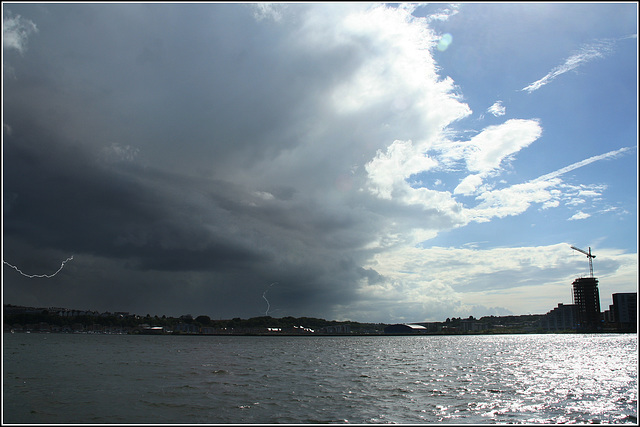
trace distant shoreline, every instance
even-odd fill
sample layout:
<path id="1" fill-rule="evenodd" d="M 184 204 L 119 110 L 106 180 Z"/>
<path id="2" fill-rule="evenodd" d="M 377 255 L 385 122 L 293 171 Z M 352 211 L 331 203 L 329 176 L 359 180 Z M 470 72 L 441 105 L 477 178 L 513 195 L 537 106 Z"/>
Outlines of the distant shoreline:
<path id="1" fill-rule="evenodd" d="M 352 321 L 339 321 L 308 317 L 281 317 L 262 316 L 250 318 L 213 319 L 206 315 L 172 317 L 152 315 L 141 316 L 126 312 L 106 312 L 84 311 L 57 307 L 41 308 L 3 304 L 3 331 L 19 333 L 128 334 L 153 335 L 244 336 L 443 336 L 476 335 L 542 334 L 636 333 L 636 324 L 603 322 L 595 327 L 581 328 L 576 323 L 544 321 L 549 316 L 536 314 L 500 316 L 487 316 L 477 319 L 470 316 L 466 318 L 449 318 L 440 322 L 418 322 L 398 324 L 376 323 L 364 323 Z"/>
<path id="2" fill-rule="evenodd" d="M 46 335 L 54 334 L 57 335 L 125 335 L 132 336 L 195 337 L 209 337 L 213 336 L 220 337 L 226 336 L 231 337 L 291 337 L 310 338 L 333 337 L 418 337 L 461 336 L 528 335 L 574 335 L 633 334 L 637 335 L 637 332 L 631 331 L 578 331 L 574 330 L 568 331 L 518 332 L 492 332 L 476 333 L 472 332 L 430 333 L 419 333 L 411 334 L 389 333 L 365 334 L 356 333 L 348 334 L 314 333 L 303 334 L 289 333 L 210 333 L 206 334 L 198 333 L 159 333 L 155 334 L 135 333 L 115 333 L 93 332 L 52 332 L 30 331 L 11 331 L 3 330 L 4 334 L 23 334 Z"/>

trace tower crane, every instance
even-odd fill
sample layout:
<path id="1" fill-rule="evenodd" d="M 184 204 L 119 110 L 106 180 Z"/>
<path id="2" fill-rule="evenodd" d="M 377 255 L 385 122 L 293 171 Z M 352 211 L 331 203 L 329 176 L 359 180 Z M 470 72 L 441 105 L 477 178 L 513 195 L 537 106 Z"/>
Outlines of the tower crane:
<path id="1" fill-rule="evenodd" d="M 571 249 L 575 250 L 584 254 L 587 256 L 589 262 L 590 276 L 591 277 L 593 277 L 593 273 L 592 258 L 595 258 L 596 256 L 591 254 L 591 249 L 589 246 L 588 251 L 588 252 L 578 248 L 574 246 L 571 246 Z"/>

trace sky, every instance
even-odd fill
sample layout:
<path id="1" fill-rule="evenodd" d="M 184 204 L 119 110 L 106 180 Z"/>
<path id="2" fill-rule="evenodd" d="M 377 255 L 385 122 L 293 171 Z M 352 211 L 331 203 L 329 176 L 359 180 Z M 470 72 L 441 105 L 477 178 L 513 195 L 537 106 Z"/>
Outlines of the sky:
<path id="1" fill-rule="evenodd" d="M 560 303 L 571 304 L 571 281 L 589 274 L 588 258 L 570 246 L 592 251 L 594 275 L 598 277 L 602 311 L 610 305 L 612 292 L 637 292 L 638 3 L 335 3 L 3 3 L 3 214 L 2 218 L 3 302 L 7 304 L 174 316 L 207 315 L 214 319 L 287 316 L 388 323 L 439 321 L 452 317 L 547 313 Z"/>

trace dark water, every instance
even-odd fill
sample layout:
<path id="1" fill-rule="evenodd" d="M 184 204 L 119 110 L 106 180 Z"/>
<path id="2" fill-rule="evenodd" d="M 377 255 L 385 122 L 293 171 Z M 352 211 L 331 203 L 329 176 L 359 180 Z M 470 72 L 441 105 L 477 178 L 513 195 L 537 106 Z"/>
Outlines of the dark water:
<path id="1" fill-rule="evenodd" d="M 637 336 L 621 334 L 601 335 L 546 335 L 378 337 L 305 337 L 155 336 L 44 334 L 4 334 L 3 345 L 3 423 L 18 423 L 394 423 L 637 423 Z"/>

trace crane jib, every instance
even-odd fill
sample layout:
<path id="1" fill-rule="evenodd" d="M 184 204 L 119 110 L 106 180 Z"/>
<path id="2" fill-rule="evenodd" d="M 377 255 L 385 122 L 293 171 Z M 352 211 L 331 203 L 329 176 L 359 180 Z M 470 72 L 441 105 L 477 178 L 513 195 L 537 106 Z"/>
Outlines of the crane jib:
<path id="1" fill-rule="evenodd" d="M 590 249 L 589 247 L 589 252 L 583 250 L 573 246 L 571 246 L 571 248 L 580 252 L 588 256 L 588 257 L 595 258 L 596 256 L 591 254 Z"/>
<path id="2" fill-rule="evenodd" d="M 589 263 L 590 277 L 593 277 L 593 271 L 592 258 L 595 258 L 596 256 L 591 254 L 591 250 L 590 246 L 588 252 L 573 246 L 571 246 L 571 248 L 584 254 L 587 255 L 587 256 Z"/>

